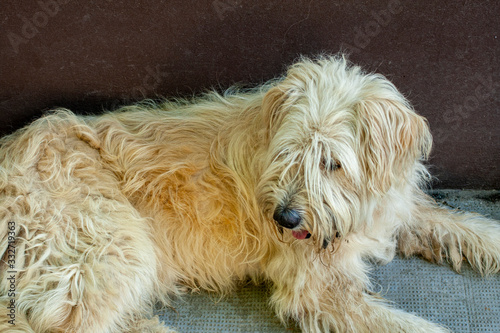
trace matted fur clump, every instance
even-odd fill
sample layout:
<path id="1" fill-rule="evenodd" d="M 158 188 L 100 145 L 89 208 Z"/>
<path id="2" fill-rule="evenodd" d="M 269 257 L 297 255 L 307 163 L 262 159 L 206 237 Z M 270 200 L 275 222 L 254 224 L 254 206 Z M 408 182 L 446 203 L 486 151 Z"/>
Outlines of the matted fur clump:
<path id="1" fill-rule="evenodd" d="M 170 332 L 150 315 L 156 301 L 169 305 L 169 298 L 190 289 L 229 293 L 243 279 L 268 282 L 272 289 L 271 304 L 279 318 L 296 320 L 303 332 L 447 332 L 444 328 L 388 306 L 371 291 L 367 274 L 370 261 L 389 262 L 398 251 L 406 255 L 420 255 L 439 264 L 446 259 L 458 271 L 464 256 L 482 275 L 500 271 L 500 225 L 495 221 L 471 214 L 453 212 L 436 205 L 421 189 L 429 176 L 422 162 L 430 152 L 431 138 L 428 126 L 390 82 L 381 75 L 366 74 L 340 56 L 301 60 L 289 68 L 285 77 L 255 90 L 224 95 L 213 93 L 194 101 L 138 104 L 99 116 L 77 116 L 67 110 L 58 110 L 0 140 L 0 332 Z"/>

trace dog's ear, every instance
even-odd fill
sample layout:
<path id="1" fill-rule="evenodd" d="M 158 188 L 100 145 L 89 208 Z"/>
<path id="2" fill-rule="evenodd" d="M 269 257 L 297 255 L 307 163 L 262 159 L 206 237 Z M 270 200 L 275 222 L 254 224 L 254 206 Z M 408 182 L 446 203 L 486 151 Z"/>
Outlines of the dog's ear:
<path id="1" fill-rule="evenodd" d="M 357 132 L 362 164 L 368 187 L 374 193 L 384 193 L 396 182 L 404 182 L 410 177 L 416 162 L 427 158 L 432 144 L 432 139 L 426 119 L 415 113 L 407 101 L 396 89 L 392 84 L 384 79 L 383 88 L 372 91 L 357 104 L 358 126 Z"/>
<path id="2" fill-rule="evenodd" d="M 269 138 L 273 137 L 276 132 L 282 123 L 288 109 L 291 105 L 291 98 L 293 94 L 293 88 L 288 84 L 283 82 L 268 90 L 263 99 L 262 106 L 262 118 L 265 125 L 267 136 Z"/>

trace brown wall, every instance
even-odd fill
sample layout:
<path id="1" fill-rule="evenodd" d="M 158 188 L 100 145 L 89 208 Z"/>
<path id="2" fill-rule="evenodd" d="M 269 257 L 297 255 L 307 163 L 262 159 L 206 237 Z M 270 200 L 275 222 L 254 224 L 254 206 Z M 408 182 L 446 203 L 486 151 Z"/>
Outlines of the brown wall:
<path id="1" fill-rule="evenodd" d="M 224 88 L 236 82 L 258 83 L 277 75 L 300 54 L 334 53 L 342 49 L 350 52 L 352 60 L 387 75 L 413 103 L 418 111 L 429 119 L 435 139 L 434 152 L 431 159 L 433 173 L 440 178 L 435 187 L 468 188 L 500 188 L 500 173 L 497 167 L 500 163 L 500 1 L 403 1 L 395 0 L 369 1 L 313 0 L 305 1 L 245 0 L 185 1 L 83 1 L 53 0 L 27 1 L 1 0 L 0 9 L 0 132 L 10 132 L 41 114 L 43 110 L 59 106 L 69 107 L 78 112 L 98 112 L 104 108 L 111 108 L 125 101 L 148 97 L 192 94 L 210 87 Z"/>

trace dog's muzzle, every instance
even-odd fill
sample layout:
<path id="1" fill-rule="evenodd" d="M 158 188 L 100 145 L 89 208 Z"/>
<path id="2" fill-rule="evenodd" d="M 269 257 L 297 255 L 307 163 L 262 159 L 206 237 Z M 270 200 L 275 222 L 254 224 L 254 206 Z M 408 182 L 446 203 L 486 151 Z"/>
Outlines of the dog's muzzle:
<path id="1" fill-rule="evenodd" d="M 301 225 L 302 219 L 300 213 L 295 210 L 287 208 L 279 207 L 274 211 L 273 219 L 281 226 L 288 229 L 295 229 Z M 300 239 L 306 239 L 312 236 L 307 230 L 293 230 L 292 233 L 295 238 Z"/>
<path id="2" fill-rule="evenodd" d="M 297 239 L 307 239 L 311 237 L 311 235 L 308 230 L 303 229 L 299 229 L 302 222 L 302 218 L 299 212 L 293 209 L 286 207 L 278 206 L 275 211 L 273 215 L 273 219 L 277 222 L 278 225 L 284 228 L 292 229 L 292 235 Z M 330 243 L 330 239 L 326 238 L 323 239 L 322 248 L 326 249 Z M 335 237 L 338 238 L 339 236 L 338 231 Z"/>

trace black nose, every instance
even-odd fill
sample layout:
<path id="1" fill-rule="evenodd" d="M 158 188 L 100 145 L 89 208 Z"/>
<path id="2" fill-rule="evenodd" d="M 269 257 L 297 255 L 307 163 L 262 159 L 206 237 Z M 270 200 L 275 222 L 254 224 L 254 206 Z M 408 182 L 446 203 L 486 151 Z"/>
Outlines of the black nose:
<path id="1" fill-rule="evenodd" d="M 301 221 L 301 217 L 299 213 L 295 210 L 286 208 L 278 207 L 275 211 L 273 217 L 276 222 L 281 226 L 286 228 L 291 229 L 295 228 L 300 225 Z"/>

